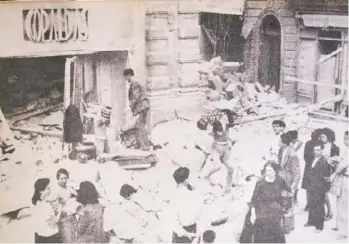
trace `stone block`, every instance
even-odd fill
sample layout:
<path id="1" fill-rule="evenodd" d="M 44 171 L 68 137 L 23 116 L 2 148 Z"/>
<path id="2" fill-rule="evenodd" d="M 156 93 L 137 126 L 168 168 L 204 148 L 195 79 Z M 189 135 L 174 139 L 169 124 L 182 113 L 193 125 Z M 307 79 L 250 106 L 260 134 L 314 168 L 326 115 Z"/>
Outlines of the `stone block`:
<path id="1" fill-rule="evenodd" d="M 282 18 L 283 17 L 294 17 L 294 11 L 293 11 L 289 9 L 281 9 L 278 11 Z"/>
<path id="2" fill-rule="evenodd" d="M 189 73 L 181 73 L 178 77 L 178 86 L 181 87 L 185 88 L 186 87 L 195 87 L 200 85 L 199 74 L 196 72 L 191 72 Z"/>
<path id="3" fill-rule="evenodd" d="M 168 40 L 153 40 L 146 43 L 147 49 L 147 51 L 152 52 L 156 52 L 163 51 L 167 50 L 168 46 Z"/>
<path id="4" fill-rule="evenodd" d="M 151 28 L 164 29 L 168 28 L 168 17 L 167 13 L 163 13 L 161 14 L 157 14 L 147 15 L 146 18 L 146 26 L 147 26 Z"/>
<path id="5" fill-rule="evenodd" d="M 282 19 L 282 24 L 285 26 L 297 26 L 297 22 L 295 18 L 289 17 L 285 18 Z"/>
<path id="6" fill-rule="evenodd" d="M 282 67 L 284 74 L 285 75 L 296 75 L 296 68 L 294 67 Z"/>
<path id="7" fill-rule="evenodd" d="M 179 26 L 183 27 L 190 26 L 197 26 L 199 22 L 199 15 L 197 14 L 179 14 L 178 16 Z"/>
<path id="8" fill-rule="evenodd" d="M 198 72 L 198 69 L 199 67 L 197 63 L 182 63 L 184 64 L 179 64 L 178 67 L 178 72 L 181 73 L 185 73 Z"/>
<path id="9" fill-rule="evenodd" d="M 266 1 L 246 1 L 246 8 L 247 10 L 252 9 L 259 9 L 261 10 L 266 8 L 267 6 L 267 5 Z"/>
<path id="10" fill-rule="evenodd" d="M 162 29 L 148 28 L 150 29 L 146 29 L 146 31 L 145 36 L 146 40 L 166 40 L 168 37 L 168 33 L 167 29 Z"/>
<path id="11" fill-rule="evenodd" d="M 178 62 L 181 63 L 194 63 L 199 61 L 200 57 L 200 51 L 198 49 L 194 50 L 188 49 L 180 49 L 180 51 L 178 53 Z"/>
<path id="12" fill-rule="evenodd" d="M 297 55 L 296 51 L 286 51 L 285 50 L 283 59 L 296 59 Z"/>
<path id="13" fill-rule="evenodd" d="M 199 49 L 199 39 L 179 39 L 178 42 L 178 48 L 179 50 L 186 49 Z"/>
<path id="14" fill-rule="evenodd" d="M 249 9 L 248 11 L 247 9 L 245 16 L 250 17 L 257 17 L 261 14 L 262 10 L 263 9 Z"/>
<path id="15" fill-rule="evenodd" d="M 147 1 L 146 11 L 147 15 L 151 14 L 166 13 L 177 8 L 177 6 L 176 1 Z"/>
<path id="16" fill-rule="evenodd" d="M 157 65 L 164 65 L 168 64 L 169 60 L 169 56 L 168 52 L 151 52 L 153 53 L 148 53 L 146 56 L 146 65 L 150 66 Z"/>
<path id="17" fill-rule="evenodd" d="M 186 28 L 179 28 L 178 31 L 178 38 L 181 39 L 198 39 L 200 35 L 200 27 L 198 26 L 194 26 L 196 27 Z"/>
<path id="18" fill-rule="evenodd" d="M 165 76 L 161 77 L 153 77 L 147 78 L 147 89 L 150 90 L 157 90 L 170 89 L 176 86 L 176 85 L 168 76 Z"/>
<path id="19" fill-rule="evenodd" d="M 287 34 L 297 34 L 297 27 L 295 26 L 284 26 L 284 33 Z"/>
<path id="20" fill-rule="evenodd" d="M 283 65 L 286 67 L 290 67 L 294 68 L 297 67 L 297 59 L 284 59 L 283 61 Z"/>
<path id="21" fill-rule="evenodd" d="M 297 49 L 297 43 L 295 42 L 290 42 L 290 43 L 286 41 L 284 47 L 285 50 L 288 51 L 296 51 Z"/>
<path id="22" fill-rule="evenodd" d="M 152 66 L 147 66 L 147 76 L 150 77 L 167 76 L 169 76 L 169 70 L 168 65 L 156 65 Z"/>
<path id="23" fill-rule="evenodd" d="M 177 6 L 178 10 L 178 13 L 199 13 L 199 6 L 198 1 L 179 1 Z"/>
<path id="24" fill-rule="evenodd" d="M 285 34 L 284 36 L 284 40 L 290 43 L 297 42 L 299 38 L 297 34 Z"/>
<path id="25" fill-rule="evenodd" d="M 291 7 L 290 3 L 288 2 L 290 1 L 280 0 L 282 1 L 278 0 L 280 1 L 270 1 L 270 5 L 269 3 L 270 7 L 271 7 L 275 9 L 286 9 Z"/>

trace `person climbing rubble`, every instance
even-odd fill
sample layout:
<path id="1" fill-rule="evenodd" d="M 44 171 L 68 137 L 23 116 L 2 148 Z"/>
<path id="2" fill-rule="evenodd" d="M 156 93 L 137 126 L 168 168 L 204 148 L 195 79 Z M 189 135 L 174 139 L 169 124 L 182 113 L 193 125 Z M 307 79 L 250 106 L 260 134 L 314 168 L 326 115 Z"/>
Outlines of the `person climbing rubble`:
<path id="1" fill-rule="evenodd" d="M 212 150 L 209 157 L 211 158 L 218 167 L 214 167 L 208 174 L 203 177 L 210 181 L 210 177 L 214 174 L 219 171 L 222 165 L 226 166 L 227 172 L 227 176 L 225 189 L 225 193 L 230 193 L 232 187 L 232 183 L 234 170 L 232 166 L 230 165 L 231 149 L 233 142 L 229 135 L 229 129 L 232 125 L 232 118 L 228 119 L 227 113 L 221 113 L 223 114 L 218 114 L 216 118 L 212 121 L 212 133 L 214 140 L 212 147 Z M 206 122 L 203 118 L 197 122 L 198 128 L 202 130 L 206 130 L 208 122 Z"/>

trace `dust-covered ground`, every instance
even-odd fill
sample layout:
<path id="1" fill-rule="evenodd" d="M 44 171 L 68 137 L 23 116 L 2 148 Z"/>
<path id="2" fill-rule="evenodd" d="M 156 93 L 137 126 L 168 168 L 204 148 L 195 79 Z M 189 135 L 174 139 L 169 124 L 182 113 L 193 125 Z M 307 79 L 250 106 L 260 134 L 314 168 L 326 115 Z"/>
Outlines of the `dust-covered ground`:
<path id="1" fill-rule="evenodd" d="M 214 228 L 217 235 L 217 242 L 235 243 L 242 226 L 247 204 L 254 186 L 244 180 L 246 175 L 254 174 L 258 175 L 264 162 L 261 158 L 266 152 L 272 131 L 271 126 L 271 119 L 238 126 L 232 129 L 231 136 L 235 141 L 231 162 L 236 170 L 234 180 L 237 185 L 230 196 L 223 196 L 220 185 L 224 185 L 225 172 L 223 167 L 214 177 L 215 187 L 197 179 L 198 171 L 206 156 L 203 152 L 196 148 L 197 144 L 202 148 L 210 146 L 210 138 L 198 130 L 194 122 L 175 120 L 157 126 L 153 130 L 151 137 L 154 144 L 164 145 L 161 149 L 155 151 L 159 161 L 155 167 L 140 171 L 126 171 L 118 168 L 117 164 L 109 162 L 102 164 L 93 161 L 83 164 L 63 158 L 61 139 L 15 132 L 15 137 L 18 143 L 15 154 L 7 161 L 1 162 L 0 167 L 1 176 L 0 191 L 1 214 L 31 205 L 31 199 L 35 180 L 40 177 L 49 177 L 55 183 L 55 174 L 59 168 L 66 168 L 70 173 L 71 183 L 77 187 L 82 180 L 89 180 L 96 184 L 102 197 L 101 202 L 107 207 L 115 208 L 121 199 L 118 193 L 121 185 L 125 183 L 131 184 L 138 188 L 144 205 L 160 207 L 161 211 L 158 231 L 162 241 L 171 242 L 171 227 L 167 221 L 167 217 L 171 210 L 170 200 L 176 187 L 171 174 L 179 165 L 189 167 L 191 171 L 191 180 L 197 191 L 206 197 L 211 196 L 214 200 L 206 203 L 203 215 L 212 220 L 221 216 L 228 216 L 228 223 Z M 335 232 L 331 230 L 335 223 L 335 218 L 325 223 L 325 230 L 319 234 L 314 233 L 314 229 L 303 227 L 307 220 L 307 212 L 303 211 L 305 204 L 305 193 L 302 189 L 299 193 L 299 205 L 296 209 L 296 228 L 291 234 L 287 235 L 287 242 L 337 242 Z M 34 241 L 33 227 L 35 222 L 32 216 L 11 220 L 3 215 L 0 219 L 0 242 L 9 243 Z M 286 120 L 287 129 L 299 129 L 299 140 L 305 141 L 309 140 L 311 131 L 315 128 L 329 127 L 336 132 L 338 145 L 342 145 L 342 135 L 347 126 L 339 123 L 325 122 L 309 120 L 307 116 Z M 125 220 L 115 212 L 115 216 L 110 216 L 114 225 L 125 226 Z M 335 200 L 331 198 L 333 209 L 336 214 Z M 25 215 L 26 209 L 18 215 Z M 304 166 L 303 158 L 300 163 Z"/>

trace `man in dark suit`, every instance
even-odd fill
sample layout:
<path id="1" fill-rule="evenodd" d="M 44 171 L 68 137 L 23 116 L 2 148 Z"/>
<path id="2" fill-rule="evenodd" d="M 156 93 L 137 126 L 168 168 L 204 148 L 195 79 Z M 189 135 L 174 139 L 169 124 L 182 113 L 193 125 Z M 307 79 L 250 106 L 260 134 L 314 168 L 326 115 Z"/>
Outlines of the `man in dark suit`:
<path id="1" fill-rule="evenodd" d="M 306 190 L 307 197 L 307 201 L 305 209 L 305 211 L 309 211 L 309 204 L 308 206 L 309 198 L 308 190 L 309 186 L 309 180 L 308 182 L 309 177 L 309 173 L 311 170 L 311 166 L 313 162 L 314 158 L 313 148 L 315 144 L 319 143 L 320 142 L 319 137 L 320 137 L 321 129 L 317 129 L 312 132 L 311 136 L 311 140 L 307 141 L 304 148 L 304 157 L 305 165 L 302 182 L 302 189 Z"/>
<path id="2" fill-rule="evenodd" d="M 278 159 L 280 169 L 279 172 L 279 176 L 284 179 L 289 188 L 291 188 L 293 195 L 298 187 L 301 176 L 299 160 L 297 154 L 293 148 L 291 144 L 292 140 L 292 136 L 288 133 L 285 133 L 280 136 L 280 147 Z M 291 208 L 292 215 L 290 219 L 291 223 L 291 228 L 293 231 L 294 227 L 294 215 L 293 213 L 294 203 L 293 201 Z"/>
<path id="3" fill-rule="evenodd" d="M 322 231 L 324 227 L 325 215 L 325 195 L 328 188 L 328 181 L 325 179 L 330 176 L 330 167 L 327 162 L 325 158 L 322 154 L 322 146 L 319 142 L 313 146 L 314 158 L 313 162 L 309 171 L 308 180 L 309 185 L 308 189 L 309 197 L 309 210 L 308 221 L 305 226 L 316 226 L 316 232 L 318 233 Z"/>

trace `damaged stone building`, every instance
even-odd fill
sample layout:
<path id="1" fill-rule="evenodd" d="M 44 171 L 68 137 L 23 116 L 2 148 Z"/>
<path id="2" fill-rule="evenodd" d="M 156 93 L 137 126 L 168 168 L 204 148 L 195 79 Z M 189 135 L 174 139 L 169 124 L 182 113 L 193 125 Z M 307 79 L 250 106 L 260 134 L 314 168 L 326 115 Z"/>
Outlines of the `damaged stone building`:
<path id="1" fill-rule="evenodd" d="M 242 35 L 247 39 L 244 46 L 245 65 L 252 69 L 254 79 L 259 81 L 263 85 L 275 85 L 276 90 L 283 94 L 290 102 L 315 103 L 333 97 L 344 92 L 348 84 L 347 69 L 348 53 L 347 49 L 348 39 L 348 2 L 339 0 L 325 1 L 298 0 L 294 1 L 287 0 L 281 1 L 253 1 L 247 0 L 245 7 Z M 328 111 L 335 112 L 341 112 L 341 107 L 347 106 L 347 101 L 337 101 L 324 108 Z"/>
<path id="2" fill-rule="evenodd" d="M 130 1 L 112 1 L 107 3 L 70 1 L 63 3 L 17 3 L 2 5 L 0 12 L 0 31 L 8 37 L 0 39 L 1 48 L 0 52 L 1 106 L 6 114 L 14 114 L 40 107 L 45 108 L 64 101 L 65 107 L 73 101 L 83 112 L 83 102 L 94 102 L 112 107 L 112 125 L 119 128 L 123 122 L 123 112 L 127 104 L 127 85 L 122 76 L 123 68 L 132 67 L 135 71 L 137 80 L 146 86 L 151 104 L 150 124 L 154 124 L 162 120 L 168 120 L 181 113 L 189 114 L 200 109 L 200 105 L 204 99 L 202 88 L 207 85 L 199 79 L 198 69 L 203 61 L 208 61 L 216 56 L 221 56 L 226 65 L 234 71 L 250 70 L 254 81 L 258 81 L 263 85 L 274 86 L 275 90 L 292 102 L 315 103 L 340 93 L 347 84 L 347 1 L 341 0 L 326 1 L 256 0 L 224 0 Z M 329 112 L 339 111 L 344 102 L 337 103 L 328 108 Z M 320 87 L 317 83 L 323 83 Z"/>

